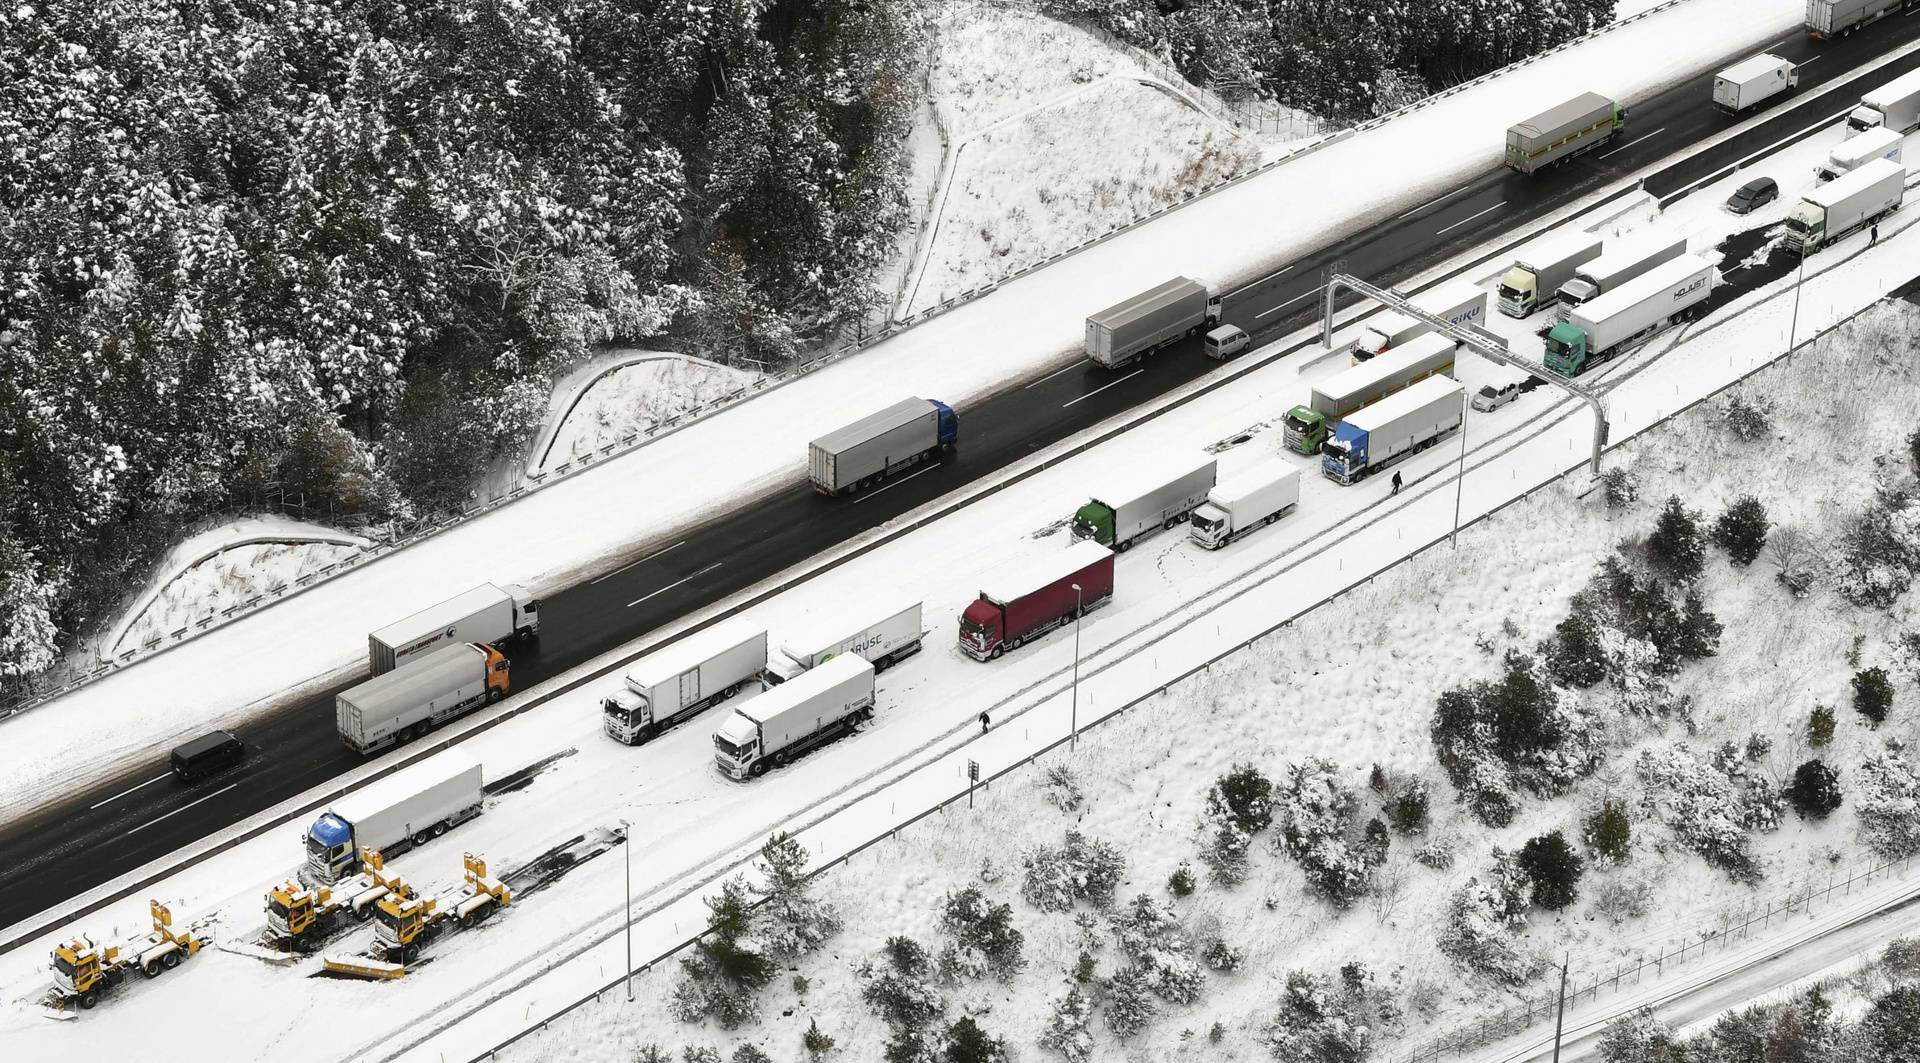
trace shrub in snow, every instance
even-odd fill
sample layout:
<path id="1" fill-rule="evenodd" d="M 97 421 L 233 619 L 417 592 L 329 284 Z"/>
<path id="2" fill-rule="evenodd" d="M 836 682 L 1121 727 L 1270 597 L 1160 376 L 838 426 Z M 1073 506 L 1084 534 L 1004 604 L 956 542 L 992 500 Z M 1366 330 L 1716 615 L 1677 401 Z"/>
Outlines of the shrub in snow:
<path id="1" fill-rule="evenodd" d="M 1208 968 L 1215 971 L 1229 973 L 1238 971 L 1245 959 L 1245 951 L 1230 944 L 1222 937 L 1216 935 L 1208 938 L 1201 948 L 1201 958 Z"/>
<path id="2" fill-rule="evenodd" d="M 1715 521 L 1711 535 L 1713 542 L 1728 552 L 1730 559 L 1737 565 L 1746 566 L 1756 559 L 1764 547 L 1770 525 L 1764 505 L 1754 495 L 1743 495 L 1735 500 Z"/>
<path id="3" fill-rule="evenodd" d="M 1920 987 L 1904 985 L 1894 988 L 1877 998 L 1860 1023 L 1860 1031 L 1871 1058 L 1880 1063 L 1920 1063 L 1920 1010 Z"/>
<path id="4" fill-rule="evenodd" d="M 944 999 L 927 980 L 933 972 L 933 963 L 924 948 L 911 938 L 896 936 L 888 939 L 882 950 L 882 964 L 866 959 L 856 969 L 856 978 L 860 985 L 862 998 L 896 1034 L 919 1032 L 945 1009 Z"/>
<path id="5" fill-rule="evenodd" d="M 1808 731 L 1809 744 L 1817 748 L 1827 746 L 1834 737 L 1836 723 L 1833 709 L 1823 705 L 1816 705 L 1810 713 Z"/>
<path id="6" fill-rule="evenodd" d="M 1724 421 L 1739 439 L 1750 442 L 1772 435 L 1771 403 L 1763 399 L 1757 403 L 1748 403 L 1737 395 L 1729 398 L 1722 412 Z"/>
<path id="7" fill-rule="evenodd" d="M 1290 768 L 1288 781 L 1277 793 L 1278 810 L 1282 822 L 1281 847 L 1298 861 L 1306 876 L 1309 888 L 1340 908 L 1350 907 L 1368 889 L 1374 869 L 1384 860 L 1385 825 L 1373 836 L 1358 825 L 1358 794 L 1339 779 L 1339 768 L 1323 758 L 1313 758 Z"/>
<path id="8" fill-rule="evenodd" d="M 1920 476 L 1920 430 L 1916 430 L 1907 437 L 1907 443 L 1911 465 L 1917 476 Z"/>
<path id="9" fill-rule="evenodd" d="M 671 1053 L 657 1043 L 647 1043 L 642 1045 L 637 1049 L 634 1059 L 634 1063 L 672 1063 Z"/>
<path id="10" fill-rule="evenodd" d="M 709 1045 L 689 1045 L 683 1047 L 682 1060 L 686 1063 L 724 1063 L 723 1057 L 717 1048 Z"/>
<path id="11" fill-rule="evenodd" d="M 696 941 L 692 955 L 681 959 L 683 978 L 676 986 L 669 1010 L 683 1022 L 697 1022 L 712 1016 L 729 1030 L 757 1019 L 759 1010 L 757 993 L 771 981 L 777 968 L 754 937 L 754 920 L 745 881 L 738 877 L 723 882 L 720 895 L 704 899 L 709 911 L 707 931 Z"/>
<path id="12" fill-rule="evenodd" d="M 1769 829 L 1778 823 L 1782 799 L 1768 778 L 1751 771 L 1730 744 L 1706 758 L 1680 742 L 1641 752 L 1634 769 L 1648 789 L 1647 803 L 1663 820 L 1680 843 L 1738 881 L 1757 882 L 1761 874 L 1749 851 L 1747 832 L 1753 828 Z"/>
<path id="13" fill-rule="evenodd" d="M 835 1039 L 819 1029 L 817 1023 L 817 1019 L 810 1019 L 809 1026 L 802 1039 L 803 1047 L 812 1057 L 818 1057 L 831 1051 L 835 1046 Z"/>
<path id="14" fill-rule="evenodd" d="M 1884 858 L 1899 859 L 1920 853 L 1920 780 L 1901 751 L 1890 749 L 1867 759 L 1860 767 L 1861 781 L 1856 793 L 1855 814 L 1862 836 L 1869 848 Z"/>
<path id="15" fill-rule="evenodd" d="M 1442 692 L 1429 730 L 1438 759 L 1469 809 L 1483 822 L 1496 827 L 1510 823 L 1517 810 L 1516 789 L 1524 789 L 1543 796 L 1557 795 L 1598 766 L 1603 755 L 1601 722 L 1575 698 L 1561 698 L 1538 671 L 1532 657 L 1509 653 L 1504 674 L 1498 682 L 1481 681 Z"/>
<path id="16" fill-rule="evenodd" d="M 1858 671 L 1852 679 L 1853 700 L 1856 711 L 1876 725 L 1884 722 L 1890 709 L 1893 696 L 1892 686 L 1886 670 L 1878 666 Z"/>
<path id="17" fill-rule="evenodd" d="M 1168 889 L 1175 897 L 1185 897 L 1191 895 L 1196 887 L 1196 880 L 1190 863 L 1183 860 L 1169 876 Z"/>
<path id="18" fill-rule="evenodd" d="M 1301 971 L 1289 972 L 1276 1013 L 1262 1035 L 1276 1059 L 1289 1063 L 1358 1063 L 1371 1055 L 1376 1039 L 1391 1032 L 1400 1022 L 1400 1011 L 1389 992 L 1378 986 L 1369 970 L 1359 963 L 1345 965 L 1337 979 Z"/>
<path id="19" fill-rule="evenodd" d="M 1201 852 L 1201 858 L 1208 865 L 1214 880 L 1228 888 L 1243 882 L 1248 874 L 1251 837 L 1227 822 L 1216 827 Z"/>
<path id="20" fill-rule="evenodd" d="M 1619 510 L 1638 500 L 1639 485 L 1636 477 L 1626 467 L 1614 466 L 1603 471 L 1600 478 L 1603 486 L 1604 499 L 1609 510 Z"/>
<path id="21" fill-rule="evenodd" d="M 1043 795 L 1047 801 L 1063 812 L 1070 813 L 1078 810 L 1083 804 L 1083 794 L 1077 777 L 1068 764 L 1055 764 L 1046 769 Z"/>
<path id="22" fill-rule="evenodd" d="M 730 1063 L 772 1063 L 771 1059 L 766 1052 L 753 1044 L 743 1044 L 738 1046 L 730 1058 Z"/>
<path id="23" fill-rule="evenodd" d="M 1023 933 L 1012 925 L 1012 907 L 1007 904 L 996 904 L 985 898 L 978 888 L 968 888 L 948 894 L 943 903 L 939 924 L 941 930 L 953 939 L 951 954 L 943 950 L 942 967 L 951 977 L 961 974 L 977 979 L 989 972 L 1004 982 L 1025 966 Z"/>
<path id="24" fill-rule="evenodd" d="M 1119 970 L 1107 981 L 1104 1005 L 1104 1020 L 1109 1030 L 1120 1040 L 1127 1040 L 1139 1033 L 1150 1023 L 1157 1010 L 1151 986 L 1151 973 L 1141 964 L 1133 964 Z"/>
<path id="25" fill-rule="evenodd" d="M 1442 953 L 1470 972 L 1479 974 L 1501 985 L 1514 986 L 1526 982 L 1541 968 L 1540 960 L 1521 951 L 1508 932 L 1524 923 L 1529 904 L 1530 884 L 1515 857 L 1496 847 L 1493 852 L 1493 865 L 1484 876 L 1471 879 L 1450 898 L 1446 922 L 1437 942 Z"/>
<path id="26" fill-rule="evenodd" d="M 895 1030 L 883 1048 L 881 1057 L 884 1063 L 936 1063 L 935 1044 L 919 1030 Z"/>
<path id="27" fill-rule="evenodd" d="M 1062 847 L 1055 849 L 1042 845 L 1023 855 L 1024 875 L 1022 897 L 1042 911 L 1068 911 L 1077 899 L 1084 899 L 1101 909 L 1111 905 L 1114 892 L 1124 874 L 1125 860 L 1119 849 L 1111 844 L 1087 838 L 1076 831 L 1068 830 Z"/>
<path id="28" fill-rule="evenodd" d="M 1560 910 L 1571 904 L 1578 894 L 1578 882 L 1584 871 L 1584 861 L 1558 830 L 1528 840 L 1519 852 L 1518 861 L 1520 869 L 1531 883 L 1533 903 L 1548 910 Z"/>
<path id="29" fill-rule="evenodd" d="M 1065 993 L 1050 1002 L 1048 1017 L 1039 1038 L 1041 1047 L 1060 1053 L 1070 1063 L 1087 1063 L 1092 1057 L 1092 1037 L 1088 1027 L 1092 1013 L 1092 1001 L 1079 983 L 1070 982 Z"/>
<path id="30" fill-rule="evenodd" d="M 1842 798 L 1837 771 L 1816 758 L 1804 762 L 1796 769 L 1793 780 L 1787 790 L 1787 798 L 1801 817 L 1821 820 L 1841 805 Z"/>
<path id="31" fill-rule="evenodd" d="M 1883 495 L 1843 527 L 1830 568 L 1836 590 L 1854 604 L 1872 608 L 1887 608 L 1910 588 L 1914 569 L 1920 566 L 1920 502 L 1895 494 Z"/>
<path id="32" fill-rule="evenodd" d="M 1196 998 L 1204 982 L 1204 972 L 1187 956 L 1190 946 L 1170 903 L 1142 892 L 1116 913 L 1110 922 L 1118 944 L 1140 969 L 1146 984 L 1160 997 L 1178 1003 L 1187 1003 Z"/>
<path id="33" fill-rule="evenodd" d="M 1703 570 L 1706 553 L 1706 543 L 1699 524 L 1699 514 L 1686 509 L 1676 495 L 1669 497 L 1646 543 L 1648 560 L 1655 570 L 1670 579 L 1684 583 L 1695 581 Z"/>
<path id="34" fill-rule="evenodd" d="M 1615 924 L 1642 917 L 1649 911 L 1653 897 L 1653 886 L 1643 879 L 1614 878 L 1602 881 L 1591 890 L 1591 908 Z"/>
<path id="35" fill-rule="evenodd" d="M 1669 1027 L 1654 1016 L 1649 1008 L 1642 1007 L 1608 1024 L 1600 1045 L 1600 1056 L 1604 1063 L 1676 1063 L 1687 1057 L 1682 1046 Z"/>
<path id="36" fill-rule="evenodd" d="M 1427 867 L 1438 870 L 1447 870 L 1453 866 L 1453 839 L 1444 837 L 1433 839 L 1412 854 L 1415 861 Z"/>
<path id="37" fill-rule="evenodd" d="M 943 1035 L 940 1059 L 943 1063 L 1006 1063 L 1009 1057 L 1004 1040 L 990 1036 L 978 1026 L 971 1016 L 963 1016 L 948 1027 Z"/>
<path id="38" fill-rule="evenodd" d="M 1815 566 L 1816 556 L 1812 545 L 1805 534 L 1795 527 L 1779 526 L 1774 529 L 1768 541 L 1766 552 L 1777 568 L 1776 580 L 1788 589 L 1795 598 L 1804 598 L 1810 593 L 1816 577 Z"/>
<path id="39" fill-rule="evenodd" d="M 1593 615 L 1590 604 L 1580 596 L 1575 597 L 1573 611 L 1556 626 L 1553 638 L 1545 649 L 1546 669 L 1555 682 L 1575 688 L 1588 688 L 1606 678 L 1608 655 L 1600 624 Z"/>
<path id="40" fill-rule="evenodd" d="M 1625 804 L 1608 798 L 1603 801 L 1601 807 L 1588 816 L 1583 827 L 1583 839 L 1599 860 L 1617 864 L 1625 861 L 1630 854 L 1632 828 L 1631 819 Z"/>
<path id="41" fill-rule="evenodd" d="M 806 868 L 808 857 L 805 848 L 788 834 L 783 832 L 772 835 L 762 847 L 758 864 L 764 881 L 752 888 L 763 901 L 759 914 L 760 935 L 768 952 L 775 956 L 790 959 L 813 951 L 840 929 L 840 920 L 832 904 L 809 895 Z"/>
<path id="42" fill-rule="evenodd" d="M 1075 964 L 1070 973 L 1073 980 L 1079 983 L 1093 983 L 1097 973 L 1097 960 L 1090 951 L 1083 949 L 1078 954 Z"/>
<path id="43" fill-rule="evenodd" d="M 1393 829 L 1404 836 L 1417 836 L 1425 833 L 1429 821 L 1431 797 L 1430 788 L 1425 780 L 1415 778 L 1397 782 L 1390 787 L 1385 810 Z"/>
<path id="44" fill-rule="evenodd" d="M 1208 792 L 1205 804 L 1206 814 L 1211 822 L 1230 824 L 1247 835 L 1254 835 L 1270 826 L 1273 815 L 1273 786 L 1270 780 L 1256 768 L 1247 764 L 1236 764 L 1230 772 L 1216 780 Z"/>

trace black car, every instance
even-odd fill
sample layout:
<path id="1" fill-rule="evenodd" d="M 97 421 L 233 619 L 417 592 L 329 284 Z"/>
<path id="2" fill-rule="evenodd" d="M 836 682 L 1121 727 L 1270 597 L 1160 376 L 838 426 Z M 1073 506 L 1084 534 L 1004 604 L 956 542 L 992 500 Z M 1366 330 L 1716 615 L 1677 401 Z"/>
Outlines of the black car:
<path id="1" fill-rule="evenodd" d="M 244 746 L 236 736 L 224 730 L 216 730 L 178 747 L 172 751 L 170 759 L 172 772 L 183 783 L 192 783 L 241 763 L 245 755 Z"/>
<path id="2" fill-rule="evenodd" d="M 1733 193 L 1727 202 L 1728 209 L 1736 214 L 1746 214 L 1776 200 L 1779 194 L 1777 183 L 1771 178 L 1757 178 L 1742 186 Z"/>

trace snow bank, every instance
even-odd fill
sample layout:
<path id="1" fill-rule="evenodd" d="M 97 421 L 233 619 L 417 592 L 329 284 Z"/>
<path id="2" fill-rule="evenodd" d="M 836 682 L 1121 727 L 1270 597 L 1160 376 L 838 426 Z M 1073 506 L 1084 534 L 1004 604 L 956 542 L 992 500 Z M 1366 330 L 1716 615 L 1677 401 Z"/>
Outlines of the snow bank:
<path id="1" fill-rule="evenodd" d="M 711 404 L 753 383 L 758 374 L 679 354 L 622 351 L 598 361 L 589 378 L 579 386 L 558 391 L 552 412 L 527 463 L 529 472 L 544 472 L 622 441 L 633 432 L 645 430 Z"/>
<path id="2" fill-rule="evenodd" d="M 1503 128 L 1570 83 L 1595 85 L 1632 101 L 1685 78 L 1726 52 L 1750 50 L 1799 23 L 1803 9 L 1793 0 L 1691 0 L 1227 189 L 1023 279 L 856 355 L 409 548 L 400 559 L 381 561 L 7 721 L 0 816 L 16 815 L 59 787 L 112 770 L 192 730 L 177 723 L 186 710 L 225 705 L 224 725 L 238 725 L 304 683 L 346 676 L 358 665 L 367 631 L 483 580 L 524 584 L 539 594 L 609 567 L 613 558 L 770 491 L 801 489 L 807 441 L 821 431 L 914 392 L 960 405 L 1075 360 L 1084 314 L 1168 276 L 1187 272 L 1220 286 L 1254 276 L 1497 163 Z M 1284 224 L 1304 201 L 1319 204 L 1323 225 Z M 1425 160 L 1419 173 L 1407 168 L 1410 157 Z"/>

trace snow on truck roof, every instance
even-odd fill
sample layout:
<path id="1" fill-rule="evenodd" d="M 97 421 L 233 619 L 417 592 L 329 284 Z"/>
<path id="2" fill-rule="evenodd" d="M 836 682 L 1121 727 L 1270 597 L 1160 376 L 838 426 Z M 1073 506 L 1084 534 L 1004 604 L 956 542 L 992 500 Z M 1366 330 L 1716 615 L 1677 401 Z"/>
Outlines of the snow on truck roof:
<path id="1" fill-rule="evenodd" d="M 1604 108 L 1612 108 L 1613 102 L 1609 98 L 1593 92 L 1588 92 L 1515 124 L 1510 129 L 1524 137 L 1537 137 L 1557 130 L 1568 123 Z"/>
<path id="2" fill-rule="evenodd" d="M 484 668 L 484 653 L 472 643 L 455 643 L 433 651 L 416 660 L 410 660 L 397 669 L 376 676 L 341 693 L 337 697 L 358 707 L 364 712 L 376 712 L 390 705 L 403 705 L 422 702 L 460 684 L 462 680 L 479 674 L 474 657 L 479 654 Z"/>
<path id="3" fill-rule="evenodd" d="M 1628 307 L 1636 305 L 1688 275 L 1709 267 L 1709 263 L 1697 254 L 1681 254 L 1637 277 L 1577 308 L 1574 313 L 1588 322 L 1598 321 Z"/>
<path id="4" fill-rule="evenodd" d="M 1370 432 L 1382 424 L 1404 415 L 1448 392 L 1458 394 L 1464 390 L 1462 385 L 1451 378 L 1436 375 L 1418 382 L 1349 416 L 1344 423 L 1357 430 Z"/>
<path id="5" fill-rule="evenodd" d="M 392 806 L 404 798 L 430 789 L 480 769 L 480 762 L 468 752 L 454 748 L 431 757 L 425 761 L 373 782 L 340 798 L 331 804 L 329 811 L 336 816 L 349 822 L 355 822 Z"/>
<path id="6" fill-rule="evenodd" d="M 726 650 L 755 638 L 766 639 L 766 629 L 740 617 L 733 617 L 684 638 L 651 654 L 636 663 L 626 674 L 628 681 L 649 689 L 670 680 Z"/>
<path id="7" fill-rule="evenodd" d="M 1300 470 L 1283 461 L 1276 459 L 1256 467 L 1246 469 L 1220 481 L 1209 494 L 1209 499 L 1223 505 L 1233 505 L 1275 484 L 1300 477 Z"/>
<path id="8" fill-rule="evenodd" d="M 1115 320 L 1127 320 L 1148 309 L 1155 309 L 1189 295 L 1195 289 L 1205 292 L 1205 288 L 1198 281 L 1185 277 L 1176 277 L 1144 292 L 1135 295 L 1088 316 L 1088 322 L 1105 326 Z"/>
<path id="9" fill-rule="evenodd" d="M 1176 480 L 1184 478 L 1205 467 L 1216 463 L 1217 459 L 1207 453 L 1199 453 L 1151 458 L 1107 474 L 1090 495 L 1092 499 L 1110 506 L 1123 505 Z"/>
<path id="10" fill-rule="evenodd" d="M 830 689 L 863 671 L 869 674 L 873 671 L 872 665 L 857 654 L 848 653 L 837 656 L 763 693 L 738 707 L 734 714 L 762 724 L 810 698 Z"/>
<path id="11" fill-rule="evenodd" d="M 372 633 L 374 638 L 389 646 L 410 641 L 420 633 L 450 627 L 472 615 L 484 607 L 508 596 L 503 590 L 491 583 L 485 583 L 438 604 L 423 609 Z"/>
<path id="12" fill-rule="evenodd" d="M 982 582 L 981 595 L 995 602 L 1004 603 L 1061 580 L 1112 554 L 1109 549 L 1090 539 L 1077 541 L 1062 550 L 1008 565 L 988 575 Z"/>
<path id="13" fill-rule="evenodd" d="M 1721 71 L 1717 76 L 1720 79 L 1744 85 L 1748 81 L 1771 72 L 1787 61 L 1780 56 L 1764 53 L 1747 58 Z"/>
<path id="14" fill-rule="evenodd" d="M 811 446 L 832 453 L 837 453 L 883 433 L 913 422 L 917 418 L 924 416 L 933 408 L 930 402 L 917 397 L 909 397 L 813 440 Z"/>
<path id="15" fill-rule="evenodd" d="M 1907 172 L 1902 164 L 1886 158 L 1876 158 L 1824 185 L 1806 192 L 1803 198 L 1807 201 L 1826 209 L 1885 180 L 1892 174 Z"/>
<path id="16" fill-rule="evenodd" d="M 796 634 L 781 643 L 782 650 L 796 656 L 803 656 L 837 643 L 882 620 L 922 606 L 922 600 L 896 587 L 836 599 L 831 603 L 807 609 L 791 626 Z M 803 650 L 796 655 L 793 651 L 803 646 L 814 646 L 815 650 Z"/>
<path id="17" fill-rule="evenodd" d="M 1603 238 L 1597 234 L 1578 229 L 1567 230 L 1563 229 L 1552 232 L 1534 240 L 1521 248 L 1515 255 L 1515 262 L 1532 265 L 1557 262 L 1572 255 L 1581 249 L 1601 242 Z"/>

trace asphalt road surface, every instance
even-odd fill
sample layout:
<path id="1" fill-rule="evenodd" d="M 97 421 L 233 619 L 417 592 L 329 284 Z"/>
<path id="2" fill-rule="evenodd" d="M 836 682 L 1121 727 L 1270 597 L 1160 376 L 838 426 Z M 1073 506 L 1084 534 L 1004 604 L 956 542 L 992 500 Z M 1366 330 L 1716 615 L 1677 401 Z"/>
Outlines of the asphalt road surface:
<path id="1" fill-rule="evenodd" d="M 1080 362 L 960 410 L 962 440 L 956 457 L 850 498 L 824 499 L 799 482 L 672 541 L 635 545 L 637 561 L 544 599 L 539 650 L 514 662 L 514 686 L 523 690 L 1013 463 L 1023 457 L 1213 371 L 1195 340 L 1113 372 Z M 335 736 L 331 691 L 294 699 L 242 734 L 250 756 L 241 768 L 189 789 L 165 775 L 165 750 L 156 750 L 151 771 L 89 787 L 0 833 L 0 926 L 8 926 L 314 787 L 364 762 Z M 1712 74 L 1704 74 L 1631 108 L 1624 137 L 1557 170 L 1528 177 L 1499 169 L 1226 295 L 1222 315 L 1259 339 L 1301 328 L 1317 315 L 1323 268 L 1337 260 L 1352 274 L 1390 285 L 1737 124 L 1710 106 Z M 1920 17 L 1889 18 L 1850 38 L 1820 43 L 1798 32 L 1768 49 L 1803 64 L 1799 92 L 1771 108 L 1762 125 L 1646 182 L 1659 195 L 1685 186 L 1855 103 L 1860 92 L 1920 65 L 1919 52 L 1850 84 L 1853 69 L 1920 36 Z"/>

